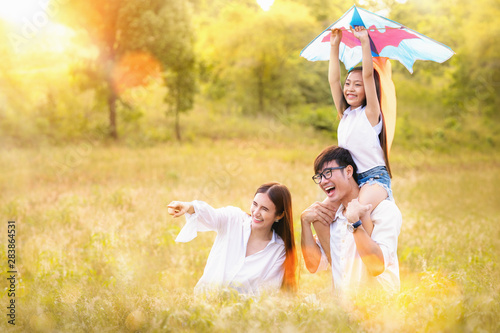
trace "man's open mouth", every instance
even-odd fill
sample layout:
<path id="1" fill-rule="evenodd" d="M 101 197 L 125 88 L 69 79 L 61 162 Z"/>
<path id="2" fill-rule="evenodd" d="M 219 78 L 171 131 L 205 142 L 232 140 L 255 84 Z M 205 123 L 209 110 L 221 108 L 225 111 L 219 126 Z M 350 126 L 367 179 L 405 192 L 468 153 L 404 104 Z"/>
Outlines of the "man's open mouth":
<path id="1" fill-rule="evenodd" d="M 335 186 L 331 185 L 333 186 L 329 186 L 324 188 L 325 192 L 329 195 L 335 190 Z"/>

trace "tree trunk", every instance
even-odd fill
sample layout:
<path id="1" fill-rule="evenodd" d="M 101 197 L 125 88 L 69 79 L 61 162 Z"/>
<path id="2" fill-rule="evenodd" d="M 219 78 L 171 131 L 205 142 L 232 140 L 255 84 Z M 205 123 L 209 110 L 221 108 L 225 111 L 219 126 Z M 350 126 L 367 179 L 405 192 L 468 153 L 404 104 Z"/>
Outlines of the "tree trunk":
<path id="1" fill-rule="evenodd" d="M 179 112 L 180 114 L 178 107 L 176 107 L 175 112 L 175 129 L 176 137 L 177 141 L 181 141 L 180 125 L 179 118 Z"/>
<path id="2" fill-rule="evenodd" d="M 110 86 L 110 92 L 108 97 L 109 119 L 110 122 L 109 127 L 109 133 L 112 138 L 116 140 L 118 139 L 117 129 L 116 122 L 116 104 L 117 96 L 113 86 L 113 82 L 107 82 Z"/>
<path id="3" fill-rule="evenodd" d="M 264 84 L 262 76 L 263 75 L 259 75 L 258 80 L 258 95 L 259 113 L 264 113 Z"/>
<path id="4" fill-rule="evenodd" d="M 181 84 L 180 73 L 176 73 L 176 81 L 175 102 L 175 129 L 176 137 L 177 141 L 181 142 L 180 123 L 180 118 L 181 100 L 180 102 L 181 94 Z"/>
<path id="5" fill-rule="evenodd" d="M 114 35 L 112 39 L 109 43 L 108 51 L 103 54 L 103 58 L 106 59 L 104 67 L 106 78 L 106 83 L 108 87 L 109 94 L 108 96 L 109 122 L 109 131 L 110 137 L 116 140 L 118 139 L 116 113 L 116 103 L 118 98 L 118 94 L 113 76 L 113 73 L 116 62 L 117 56 L 113 47 L 114 41 Z"/>
<path id="6" fill-rule="evenodd" d="M 264 64 L 263 62 L 256 68 L 257 84 L 257 92 L 258 106 L 259 110 L 257 110 L 257 113 L 265 113 L 264 110 L 264 102 L 265 104 L 264 97 Z"/>

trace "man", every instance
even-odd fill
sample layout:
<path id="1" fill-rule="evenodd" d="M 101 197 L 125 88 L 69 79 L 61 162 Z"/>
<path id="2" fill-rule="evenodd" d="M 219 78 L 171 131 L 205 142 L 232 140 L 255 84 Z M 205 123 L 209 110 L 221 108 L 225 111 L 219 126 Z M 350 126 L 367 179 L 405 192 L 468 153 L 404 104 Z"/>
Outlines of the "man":
<path id="1" fill-rule="evenodd" d="M 326 269 L 329 261 L 332 267 L 333 280 L 336 294 L 340 296 L 349 295 L 353 296 L 364 288 L 369 288 L 369 291 L 383 290 L 390 293 L 398 291 L 400 286 L 397 247 L 398 238 L 402 222 L 401 213 L 393 201 L 387 200 L 382 201 L 373 211 L 370 216 L 374 226 L 371 236 L 366 232 L 360 221 L 366 219 L 371 209 L 371 205 L 363 206 L 357 200 L 359 189 L 356 179 L 356 166 L 348 150 L 333 145 L 323 150 L 317 157 L 314 164 L 315 173 L 314 177 L 320 188 L 326 193 L 327 197 L 323 202 L 316 202 L 305 210 L 301 215 L 302 233 L 301 239 L 303 256 L 308 270 L 313 273 L 319 270 Z M 318 235 L 319 243 L 315 240 L 311 228 L 313 222 Z"/>

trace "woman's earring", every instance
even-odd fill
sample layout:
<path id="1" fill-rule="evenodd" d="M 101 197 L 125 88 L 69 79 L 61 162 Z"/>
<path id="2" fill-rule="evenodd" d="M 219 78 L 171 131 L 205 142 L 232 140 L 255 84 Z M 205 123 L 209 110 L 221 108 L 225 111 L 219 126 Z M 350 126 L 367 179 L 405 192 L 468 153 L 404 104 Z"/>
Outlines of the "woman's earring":
<path id="1" fill-rule="evenodd" d="M 279 221 L 279 219 L 275 220 L 275 223 L 278 223 Z"/>

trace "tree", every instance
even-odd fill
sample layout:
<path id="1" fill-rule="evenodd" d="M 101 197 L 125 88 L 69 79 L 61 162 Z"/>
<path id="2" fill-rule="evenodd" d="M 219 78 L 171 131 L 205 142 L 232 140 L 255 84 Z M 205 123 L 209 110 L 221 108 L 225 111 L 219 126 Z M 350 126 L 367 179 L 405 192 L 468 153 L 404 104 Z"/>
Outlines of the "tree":
<path id="1" fill-rule="evenodd" d="M 119 29 L 117 25 L 117 21 L 120 9 L 125 0 L 110 0 L 103 2 L 95 0 L 76 0 L 66 4 L 62 9 L 65 11 L 64 15 L 57 16 L 68 26 L 77 30 L 81 29 L 85 30 L 92 45 L 98 49 L 98 58 L 80 71 L 90 77 L 97 88 L 103 82 L 103 88 L 105 97 L 109 112 L 109 133 L 112 138 L 117 139 L 118 135 L 116 121 L 116 105 L 118 96 L 112 74 L 119 57 L 117 50 L 117 36 Z"/>
<path id="2" fill-rule="evenodd" d="M 453 16 L 451 32 L 457 41 L 455 50 L 457 54 L 454 59 L 455 69 L 453 73 L 453 83 L 451 87 L 449 104 L 458 105 L 461 111 L 469 112 L 489 118 L 500 115 L 497 111 L 500 100 L 500 67 L 498 59 L 500 58 L 500 45 L 497 41 L 500 30 L 498 26 L 490 23 L 497 21 L 500 14 L 500 6 L 497 0 L 484 0 L 473 2 L 458 0 L 459 8 L 453 8 Z"/>
<path id="3" fill-rule="evenodd" d="M 118 83 L 115 76 L 117 67 L 123 57 L 135 51 L 145 51 L 153 55 L 160 63 L 164 72 L 165 83 L 169 89 L 170 93 L 165 99 L 174 109 L 176 116 L 176 135 L 180 140 L 179 113 L 188 109 L 192 106 L 194 91 L 194 55 L 192 51 L 192 33 L 189 22 L 189 4 L 181 0 L 167 2 L 158 0 L 110 0 L 103 2 L 95 0 L 75 0 L 66 5 L 66 14 L 64 23 L 77 29 L 84 29 L 87 33 L 91 42 L 99 51 L 99 57 L 85 69 L 87 76 L 94 78 L 97 84 L 101 81 L 105 83 L 105 92 L 109 113 L 109 131 L 112 138 L 118 138 L 116 119 L 116 106 L 119 96 Z"/>
<path id="4" fill-rule="evenodd" d="M 148 51 L 158 60 L 162 67 L 164 84 L 169 89 L 165 99 L 175 117 L 175 131 L 177 140 L 181 141 L 180 114 L 192 108 L 195 92 L 195 63 L 193 29 L 191 23 L 191 4 L 182 0 L 166 2 L 159 0 L 143 0 L 141 1 L 129 1 L 122 9 L 119 22 L 121 26 L 130 28 L 121 31 L 119 42 L 124 53 L 139 51 Z"/>
<path id="5" fill-rule="evenodd" d="M 342 15 L 346 11 L 354 4 L 352 3 L 339 0 L 295 0 L 295 2 L 299 3 L 305 6 L 310 9 L 310 13 L 322 26 L 322 28 L 326 28 Z"/>
<path id="6" fill-rule="evenodd" d="M 253 5 L 231 3 L 221 10 L 219 16 L 211 20 L 205 17 L 203 34 L 200 38 L 199 48 L 202 59 L 202 76 L 214 98 L 227 97 L 234 102 L 247 113 L 271 113 L 301 103 L 304 98 L 296 79 L 300 73 L 302 60 L 298 57 L 300 50 L 314 35 L 314 20 L 308 14 L 306 7 L 290 2 L 276 2 L 268 13 Z"/>

